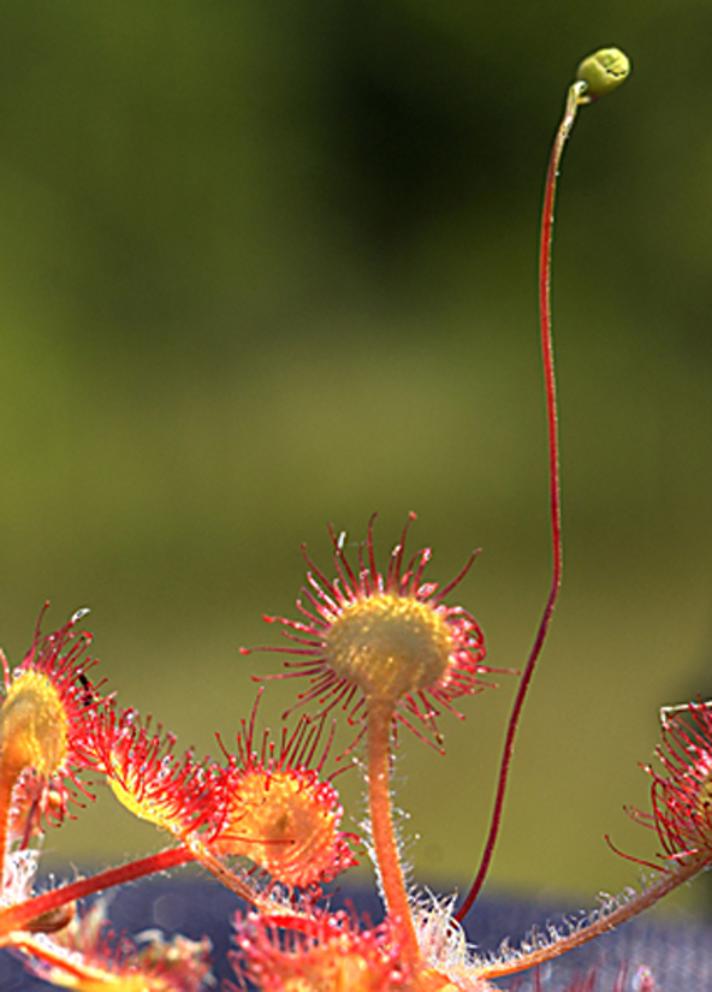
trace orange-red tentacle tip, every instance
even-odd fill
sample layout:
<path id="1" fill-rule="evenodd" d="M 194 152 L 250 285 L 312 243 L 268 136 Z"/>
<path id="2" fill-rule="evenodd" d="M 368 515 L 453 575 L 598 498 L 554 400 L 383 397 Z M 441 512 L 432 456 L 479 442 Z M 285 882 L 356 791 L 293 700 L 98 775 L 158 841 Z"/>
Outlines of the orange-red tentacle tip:
<path id="1" fill-rule="evenodd" d="M 215 788 L 219 770 L 211 759 L 198 760 L 190 750 L 179 756 L 174 753 L 176 737 L 159 726 L 152 728 L 150 718 L 142 722 L 134 708 L 120 710 L 111 702 L 94 719 L 90 730 L 97 772 L 103 775 L 117 800 L 134 815 L 170 832 L 180 840 L 212 826 L 219 814 L 219 802 Z"/>
<path id="2" fill-rule="evenodd" d="M 301 619 L 269 618 L 270 623 L 279 622 L 289 646 L 259 648 L 288 656 L 283 672 L 257 678 L 264 679 L 306 678 L 309 686 L 297 696 L 296 706 L 311 706 L 320 716 L 338 707 L 347 712 L 352 726 L 365 720 L 372 706 L 394 708 L 395 720 L 430 742 L 439 738 L 435 721 L 443 709 L 454 711 L 452 703 L 457 698 L 479 692 L 488 685 L 481 676 L 496 670 L 484 664 L 486 652 L 483 633 L 473 616 L 461 607 L 445 604 L 444 599 L 465 576 L 477 555 L 473 554 L 453 581 L 441 586 L 424 578 L 431 555 L 430 549 L 421 549 L 408 558 L 405 549 L 408 529 L 415 516 L 411 513 L 384 570 L 376 566 L 372 517 L 365 541 L 348 554 L 345 536 L 330 529 L 333 546 L 333 578 L 329 578 L 306 554 L 307 580 L 297 604 Z"/>
<path id="3" fill-rule="evenodd" d="M 220 856 L 240 856 L 248 859 L 272 881 L 291 887 L 306 888 L 331 881 L 337 874 L 358 863 L 351 848 L 358 836 L 340 830 L 343 808 L 336 788 L 323 771 L 330 747 L 331 738 L 320 748 L 323 720 L 313 725 L 304 716 L 291 735 L 283 734 L 280 748 L 276 749 L 267 732 L 255 741 L 256 703 L 249 722 L 243 721 L 242 730 L 237 736 L 237 754 L 226 754 L 227 762 L 216 781 L 215 795 L 220 800 L 221 812 L 213 833 L 206 838 L 207 847 Z"/>
<path id="4" fill-rule="evenodd" d="M 395 931 L 385 924 L 365 930 L 344 910 L 328 914 L 321 914 L 312 920 L 251 914 L 246 917 L 236 916 L 235 923 L 237 949 L 230 953 L 231 964 L 243 986 L 250 981 L 263 992 L 283 992 L 288 989 L 303 992 L 323 992 L 327 990 L 348 990 L 352 992 L 406 992 L 414 987 L 412 970 L 401 958 Z"/>
<path id="5" fill-rule="evenodd" d="M 105 703 L 100 692 L 103 683 L 90 681 L 87 675 L 97 662 L 85 656 L 92 636 L 78 626 L 88 611 L 79 609 L 60 629 L 43 636 L 38 622 L 30 648 L 20 663 L 12 669 L 0 651 L 4 678 L 0 701 L 0 774 L 5 782 L 16 781 L 11 832 L 21 830 L 26 839 L 46 822 L 58 823 L 63 820 L 70 800 L 79 800 L 79 792 L 89 796 L 78 775 L 94 763 L 89 728 L 92 719 Z"/>
<path id="6" fill-rule="evenodd" d="M 661 770 L 648 766 L 643 769 L 652 777 L 651 794 L 651 812 L 647 813 L 633 808 L 629 813 L 635 820 L 656 830 L 666 856 L 673 862 L 678 864 L 692 857 L 712 863 L 712 710 L 708 705 L 692 702 L 663 725 L 661 742 L 656 751 Z"/>

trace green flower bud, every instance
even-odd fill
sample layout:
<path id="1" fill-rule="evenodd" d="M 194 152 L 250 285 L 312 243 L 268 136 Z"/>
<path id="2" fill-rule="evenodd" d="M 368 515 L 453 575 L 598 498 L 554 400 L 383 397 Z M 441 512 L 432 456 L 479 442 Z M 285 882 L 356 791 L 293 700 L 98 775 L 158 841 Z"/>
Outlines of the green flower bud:
<path id="1" fill-rule="evenodd" d="M 587 57 L 579 64 L 576 75 L 576 79 L 585 83 L 587 87 L 586 96 L 595 99 L 608 93 L 623 83 L 630 73 L 631 65 L 627 56 L 620 50 L 616 48 L 605 48 L 599 50 Z"/>

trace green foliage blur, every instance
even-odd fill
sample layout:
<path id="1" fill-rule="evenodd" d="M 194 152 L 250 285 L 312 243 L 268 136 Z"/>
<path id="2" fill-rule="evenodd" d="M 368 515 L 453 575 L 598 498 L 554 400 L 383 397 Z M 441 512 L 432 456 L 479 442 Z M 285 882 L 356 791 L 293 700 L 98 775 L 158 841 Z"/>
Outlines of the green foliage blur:
<path id="1" fill-rule="evenodd" d="M 277 642 L 260 613 L 290 614 L 303 576 L 302 540 L 328 572 L 328 520 L 358 542 L 374 509 L 384 557 L 410 509 L 419 511 L 412 542 L 434 547 L 433 579 L 448 580 L 475 545 L 485 550 L 458 595 L 486 628 L 493 665 L 522 666 L 546 595 L 549 566 L 545 427 L 535 304 L 538 212 L 548 149 L 575 66 L 591 49 L 615 43 L 629 52 L 634 74 L 620 91 L 582 112 L 563 166 L 553 272 L 561 403 L 566 553 L 565 589 L 525 720 L 491 884 L 552 896 L 565 893 L 585 904 L 634 880 L 636 871 L 605 848 L 603 833 L 640 856 L 653 856 L 655 839 L 627 821 L 622 804 L 646 805 L 647 782 L 636 763 L 653 758 L 659 705 L 710 692 L 712 338 L 709 334 L 712 176 L 709 56 L 712 7 L 702 0 L 527 4 L 236 0 L 99 3 L 94 0 L 6 0 L 0 11 L 0 249 L 1 639 L 12 660 L 21 658 L 45 598 L 53 627 L 79 606 L 91 605 L 96 652 L 119 699 L 179 732 L 179 746 L 213 750 L 216 729 L 228 743 L 253 701 L 251 673 L 279 670 L 278 656 L 240 657 L 238 646 Z M 514 679 L 502 677 L 500 689 L 465 702 L 466 722 L 445 718 L 447 759 L 404 739 L 397 769 L 397 803 L 411 814 L 402 834 L 418 878 L 466 881 L 478 861 Z M 100 789 L 97 803 L 47 840 L 57 862 L 116 859 L 166 842 L 122 811 Z M 295 686 L 270 684 L 263 716 L 275 722 Z M 356 822 L 364 812 L 358 775 L 339 779 Z"/>

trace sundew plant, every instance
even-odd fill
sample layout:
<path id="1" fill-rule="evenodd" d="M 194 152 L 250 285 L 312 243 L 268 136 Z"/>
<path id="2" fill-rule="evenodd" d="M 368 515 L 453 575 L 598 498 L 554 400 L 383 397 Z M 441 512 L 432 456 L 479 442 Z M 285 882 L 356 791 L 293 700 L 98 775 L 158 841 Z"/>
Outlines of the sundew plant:
<path id="1" fill-rule="evenodd" d="M 645 769 L 651 780 L 649 809 L 629 812 L 660 841 L 657 861 L 618 851 L 645 872 L 645 882 L 580 919 L 493 954 L 481 955 L 468 945 L 462 929 L 488 875 L 506 806 L 508 779 L 524 705 L 550 627 L 562 579 L 562 533 L 556 387 L 551 330 L 550 277 L 555 194 L 562 154 L 579 109 L 614 89 L 629 76 L 629 61 L 618 49 L 604 49 L 583 60 L 569 89 L 548 165 L 541 225 L 539 307 L 548 439 L 552 566 L 550 586 L 530 651 L 519 671 L 490 667 L 481 623 L 457 597 L 457 587 L 476 559 L 472 553 L 456 576 L 443 582 L 430 577 L 430 549 L 412 550 L 410 513 L 387 556 L 380 550 L 376 514 L 369 518 L 362 541 L 354 546 L 331 527 L 332 561 L 318 564 L 305 550 L 306 578 L 292 617 L 264 616 L 284 636 L 243 652 L 255 656 L 256 699 L 229 741 L 219 737 L 215 755 L 203 758 L 177 749 L 176 737 L 118 700 L 90 655 L 91 636 L 84 630 L 85 610 L 78 610 L 58 631 L 44 633 L 41 616 L 26 655 L 14 666 L 3 657 L 4 685 L 0 710 L 0 942 L 34 975 L 54 986 L 91 992 L 197 992 L 215 987 L 210 941 L 158 933 L 117 934 L 110 928 L 104 898 L 87 899 L 122 884 L 194 862 L 240 898 L 225 992 L 254 988 L 269 992 L 492 992 L 513 975 L 545 991 L 557 970 L 539 968 L 630 919 L 708 867 L 712 860 L 712 710 L 701 700 L 662 708 L 657 763 Z M 518 681 L 504 742 L 490 822 L 470 888 L 463 894 L 434 895 L 407 878 L 394 819 L 393 761 L 400 737 L 409 733 L 444 755 L 448 720 L 484 705 L 498 678 Z M 163 833 L 168 845 L 160 852 L 65 883 L 37 884 L 45 833 L 78 814 L 101 780 L 125 809 Z M 370 858 L 382 907 L 380 918 L 365 918 L 356 906 L 334 909 L 327 886 L 355 864 Z M 350 831 L 337 786 L 340 774 L 362 775 L 369 813 L 358 833 Z M 295 693 L 281 725 L 262 731 L 258 703 L 273 679 L 291 684 Z M 655 975 L 642 970 L 616 978 L 615 989 L 654 992 Z M 569 992 L 593 990 L 597 976 L 589 972 L 569 986 Z M 349 729 L 348 743 L 339 750 L 333 742 L 339 722 Z M 270 666 L 263 654 L 282 660 Z"/>

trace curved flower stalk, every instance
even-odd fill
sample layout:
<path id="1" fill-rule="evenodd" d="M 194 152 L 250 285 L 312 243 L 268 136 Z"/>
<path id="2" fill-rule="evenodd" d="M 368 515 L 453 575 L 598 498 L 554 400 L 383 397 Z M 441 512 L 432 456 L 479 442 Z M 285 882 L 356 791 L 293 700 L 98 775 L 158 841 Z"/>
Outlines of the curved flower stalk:
<path id="1" fill-rule="evenodd" d="M 568 89 L 563 115 L 556 133 L 550 154 L 545 183 L 540 232 L 538 288 L 539 327 L 545 391 L 549 456 L 549 500 L 551 535 L 551 572 L 549 590 L 515 697 L 505 734 L 497 786 L 489 828 L 477 872 L 457 914 L 459 920 L 464 919 L 474 904 L 487 876 L 500 828 L 511 763 L 523 709 L 557 604 L 563 576 L 562 514 L 557 393 L 551 310 L 551 273 L 554 220 L 558 180 L 563 154 L 580 107 L 593 102 L 621 85 L 629 75 L 630 63 L 626 55 L 615 47 L 598 50 L 578 65 L 575 80 Z"/>

